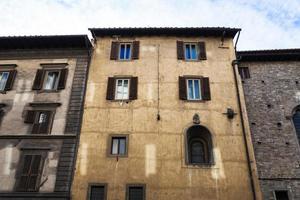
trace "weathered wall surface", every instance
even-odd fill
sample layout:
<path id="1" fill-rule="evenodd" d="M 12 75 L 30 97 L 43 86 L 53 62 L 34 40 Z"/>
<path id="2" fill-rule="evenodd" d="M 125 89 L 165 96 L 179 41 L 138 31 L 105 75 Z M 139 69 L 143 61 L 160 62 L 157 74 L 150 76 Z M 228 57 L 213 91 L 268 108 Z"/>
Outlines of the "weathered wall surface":
<path id="1" fill-rule="evenodd" d="M 300 151 L 299 144 L 294 127 L 292 119 L 293 109 L 300 104 L 300 95 L 299 91 L 300 87 L 300 78 L 299 62 L 250 62 L 239 64 L 243 67 L 249 67 L 251 78 L 245 79 L 243 84 L 248 114 L 257 164 L 261 186 L 265 199 L 274 199 L 273 190 L 288 190 L 292 199 L 300 199 L 300 187 L 299 183 L 300 173 L 300 167 L 299 163 L 300 157 Z"/>
<path id="2" fill-rule="evenodd" d="M 206 41 L 207 61 L 193 62 L 177 61 L 176 44 L 177 37 L 140 37 L 135 39 L 140 41 L 140 59 L 128 62 L 110 61 L 111 38 L 98 38 L 92 59 L 89 73 L 83 123 L 72 191 L 73 199 L 86 199 L 88 183 L 108 183 L 108 199 L 118 200 L 125 199 L 126 184 L 133 183 L 141 183 L 146 184 L 146 195 L 148 200 L 171 199 L 185 200 L 214 199 L 253 199 L 252 194 L 240 119 L 239 115 L 230 120 L 223 114 L 229 106 L 238 112 L 237 96 L 235 91 L 234 80 L 231 62 L 234 58 L 233 47 L 230 40 L 224 41 L 229 48 L 219 48 L 220 39 L 212 38 L 182 38 L 178 40 L 189 41 Z M 196 166 L 186 165 L 185 159 L 184 131 L 192 125 L 192 119 L 195 112 L 200 115 L 201 124 L 209 129 L 212 135 L 215 165 L 209 166 Z M 184 75 L 202 75 L 210 78 L 211 101 L 201 102 L 188 102 L 179 100 L 178 89 L 178 77 Z M 106 101 L 107 77 L 115 75 L 127 75 L 138 76 L 138 99 L 130 102 Z M 128 157 L 118 159 L 107 156 L 108 140 L 109 134 L 129 134 Z M 125 41 L 130 41 L 134 38 L 120 38 Z M 160 112 L 161 120 L 157 120 L 158 111 Z M 160 94 L 158 103 L 158 87 Z"/>

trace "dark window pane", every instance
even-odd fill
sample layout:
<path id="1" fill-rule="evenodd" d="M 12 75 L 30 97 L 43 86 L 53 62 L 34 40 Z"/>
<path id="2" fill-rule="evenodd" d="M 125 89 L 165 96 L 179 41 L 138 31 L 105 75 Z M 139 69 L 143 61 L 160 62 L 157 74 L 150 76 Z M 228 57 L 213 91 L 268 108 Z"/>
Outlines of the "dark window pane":
<path id="1" fill-rule="evenodd" d="M 119 140 L 119 153 L 120 155 L 124 155 L 126 152 L 126 140 L 127 139 L 123 138 Z"/>
<path id="2" fill-rule="evenodd" d="M 300 110 L 297 110 L 294 115 L 293 118 L 293 122 L 295 127 L 296 133 L 298 137 L 299 140 L 300 138 Z"/>
<path id="3" fill-rule="evenodd" d="M 131 45 L 129 44 L 127 44 L 126 47 L 126 59 L 130 59 L 131 47 L 130 49 Z"/>
<path id="4" fill-rule="evenodd" d="M 28 183 L 28 187 L 27 191 L 35 191 L 37 188 L 36 189 L 37 185 L 36 186 L 37 182 L 37 175 L 35 176 L 30 176 L 29 179 Z"/>
<path id="5" fill-rule="evenodd" d="M 200 99 L 200 93 L 199 80 L 194 80 L 194 85 L 195 95 L 195 99 Z"/>
<path id="6" fill-rule="evenodd" d="M 192 163 L 201 163 L 205 162 L 204 153 L 204 147 L 202 142 L 198 141 L 194 142 L 192 142 L 191 147 L 191 157 Z"/>
<path id="7" fill-rule="evenodd" d="M 104 200 L 105 194 L 105 187 L 103 186 L 91 186 L 90 195 L 90 200 Z"/>
<path id="8" fill-rule="evenodd" d="M 195 60 L 196 58 L 197 60 L 197 56 L 196 45 L 191 45 L 191 59 Z"/>
<path id="9" fill-rule="evenodd" d="M 144 197 L 143 192 L 144 194 L 143 190 L 143 187 L 129 187 L 129 200 L 143 200 L 143 195 Z"/>
<path id="10" fill-rule="evenodd" d="M 122 44 L 120 46 L 120 59 L 125 59 L 125 46 L 126 45 Z"/>
<path id="11" fill-rule="evenodd" d="M 23 167 L 22 174 L 29 174 L 30 167 L 32 159 L 32 156 L 30 155 L 25 155 L 24 159 L 24 163 Z"/>
<path id="12" fill-rule="evenodd" d="M 190 49 L 190 45 L 185 45 L 185 58 L 187 59 L 191 59 Z"/>
<path id="13" fill-rule="evenodd" d="M 288 196 L 288 192 L 286 191 L 275 191 L 276 200 L 289 200 Z"/>
<path id="14" fill-rule="evenodd" d="M 41 160 L 41 155 L 35 155 L 32 163 L 31 170 L 31 175 L 39 174 L 38 173 L 39 169 Z"/>

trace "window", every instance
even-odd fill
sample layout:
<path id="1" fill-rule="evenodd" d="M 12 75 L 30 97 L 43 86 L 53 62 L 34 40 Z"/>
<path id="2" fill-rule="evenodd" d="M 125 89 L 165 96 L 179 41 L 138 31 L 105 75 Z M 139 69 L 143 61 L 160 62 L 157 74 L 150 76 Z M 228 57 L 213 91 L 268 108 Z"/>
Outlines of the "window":
<path id="1" fill-rule="evenodd" d="M 300 140 L 300 108 L 297 108 L 293 116 L 293 122 L 296 132 L 298 139 L 299 142 Z"/>
<path id="2" fill-rule="evenodd" d="M 190 164 L 212 164 L 212 146 L 211 135 L 210 133 L 205 127 L 197 125 L 198 126 L 193 126 L 187 130 L 186 140 L 187 150 L 186 148 L 187 154 L 187 163 Z"/>
<path id="3" fill-rule="evenodd" d="M 198 51 L 197 46 L 196 44 L 188 43 L 190 44 L 185 44 L 185 59 L 188 60 L 197 60 L 198 58 Z"/>
<path id="4" fill-rule="evenodd" d="M 53 91 L 61 90 L 65 88 L 67 78 L 68 70 L 69 69 L 64 68 L 62 69 L 38 69 L 36 74 L 32 89 L 34 90 Z"/>
<path id="5" fill-rule="evenodd" d="M 120 46 L 119 55 L 119 59 L 122 60 L 127 60 L 131 59 L 131 44 L 129 43 L 121 43 Z"/>
<path id="6" fill-rule="evenodd" d="M 249 79 L 250 77 L 249 68 L 247 67 L 238 67 L 238 69 L 241 79 Z"/>
<path id="7" fill-rule="evenodd" d="M 188 100 L 201 100 L 201 90 L 200 79 L 187 79 L 187 90 Z"/>
<path id="8" fill-rule="evenodd" d="M 24 153 L 21 157 L 21 167 L 19 171 L 19 176 L 17 180 L 17 184 L 16 189 L 18 191 L 35 192 L 39 190 L 40 182 L 42 171 L 44 160 L 44 156 L 41 154 L 30 154 Z"/>
<path id="9" fill-rule="evenodd" d="M 116 79 L 116 90 L 115 99 L 118 100 L 124 100 L 129 99 L 129 81 L 131 80 L 127 79 Z"/>
<path id="10" fill-rule="evenodd" d="M 111 135 L 110 138 L 110 152 L 109 154 L 113 156 L 126 156 L 127 154 L 128 136 L 129 135 Z"/>
<path id="11" fill-rule="evenodd" d="M 2 90 L 2 92 L 5 88 L 5 86 L 9 76 L 9 72 L 0 72 L 0 90 Z"/>
<path id="12" fill-rule="evenodd" d="M 126 196 L 126 200 L 144 200 L 146 199 L 146 195 L 145 190 L 146 186 L 142 184 L 129 184 L 131 185 L 127 185 Z"/>
<path id="13" fill-rule="evenodd" d="M 34 134 L 49 134 L 51 128 L 54 115 L 53 111 L 47 111 L 31 110 L 29 111 L 28 111 L 25 119 L 25 123 L 31 123 L 32 125 L 31 133 Z"/>
<path id="14" fill-rule="evenodd" d="M 11 90 L 13 85 L 14 81 L 17 71 L 15 70 L 9 70 L 7 71 L 0 71 L 0 91 L 6 91 Z"/>
<path id="15" fill-rule="evenodd" d="M 181 41 L 177 41 L 177 59 L 180 60 L 185 60 L 189 61 L 190 60 L 194 61 L 199 60 L 205 60 L 207 59 L 206 55 L 206 51 L 205 42 L 194 42 L 190 43 Z"/>
<path id="16" fill-rule="evenodd" d="M 138 81 L 138 77 L 116 78 L 118 77 L 109 77 L 108 79 L 107 90 L 107 94 L 106 99 L 109 100 L 133 100 L 137 99 L 137 91 Z"/>
<path id="17" fill-rule="evenodd" d="M 203 101 L 207 101 L 211 99 L 210 91 L 209 78 L 207 77 L 196 77 L 182 76 L 184 77 L 179 77 L 179 98 L 182 100 L 187 100 L 198 101 L 202 100 Z"/>
<path id="18" fill-rule="evenodd" d="M 288 193 L 288 191 L 282 190 L 280 191 L 275 191 L 275 200 L 289 200 Z"/>
<path id="19" fill-rule="evenodd" d="M 139 41 L 127 42 L 123 42 L 113 41 L 111 46 L 111 50 L 110 59 L 113 60 L 120 60 L 127 61 L 137 59 L 139 59 Z"/>
<path id="20" fill-rule="evenodd" d="M 88 199 L 89 200 L 105 200 L 106 198 L 106 191 L 107 185 L 105 184 L 91 184 L 90 186 L 89 184 Z"/>

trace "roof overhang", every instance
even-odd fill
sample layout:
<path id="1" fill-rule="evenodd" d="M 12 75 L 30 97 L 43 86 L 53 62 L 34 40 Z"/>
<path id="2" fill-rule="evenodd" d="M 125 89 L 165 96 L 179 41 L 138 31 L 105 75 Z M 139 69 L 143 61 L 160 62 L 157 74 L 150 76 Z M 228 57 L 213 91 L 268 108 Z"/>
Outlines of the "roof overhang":
<path id="1" fill-rule="evenodd" d="M 238 51 L 237 54 L 238 57 L 241 62 L 258 62 L 277 61 L 300 61 L 300 49 L 275 49 L 273 50 L 263 50 L 243 51 Z"/>

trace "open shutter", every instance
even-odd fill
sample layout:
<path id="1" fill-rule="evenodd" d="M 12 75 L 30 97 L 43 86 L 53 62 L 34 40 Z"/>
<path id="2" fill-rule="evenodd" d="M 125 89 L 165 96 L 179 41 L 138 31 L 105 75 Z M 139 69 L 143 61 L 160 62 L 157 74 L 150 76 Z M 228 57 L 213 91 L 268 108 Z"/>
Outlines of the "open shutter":
<path id="1" fill-rule="evenodd" d="M 184 58 L 184 45 L 183 41 L 177 41 L 177 59 L 179 60 L 183 60 Z"/>
<path id="2" fill-rule="evenodd" d="M 49 126 L 51 122 L 52 114 L 52 112 L 50 111 L 45 111 L 41 112 L 44 113 L 46 115 L 45 120 L 45 121 L 39 124 L 39 132 L 37 133 L 42 134 L 48 134 L 49 132 Z"/>
<path id="3" fill-rule="evenodd" d="M 132 77 L 130 80 L 130 85 L 129 98 L 130 100 L 134 100 L 137 99 L 138 85 L 138 77 Z"/>
<path id="4" fill-rule="evenodd" d="M 68 73 L 68 69 L 66 68 L 62 69 L 61 68 L 60 76 L 57 88 L 59 90 L 65 89 L 66 82 Z"/>
<path id="5" fill-rule="evenodd" d="M 11 90 L 13 86 L 14 81 L 17 73 L 17 70 L 11 70 L 10 72 L 9 70 L 9 74 L 5 87 L 5 91 Z"/>
<path id="6" fill-rule="evenodd" d="M 183 100 L 187 100 L 187 93 L 186 82 L 186 78 L 181 76 L 179 76 L 179 99 Z"/>
<path id="7" fill-rule="evenodd" d="M 24 156 L 23 165 L 21 171 L 19 174 L 20 175 L 19 178 L 17 187 L 17 191 L 27 191 L 27 187 L 30 176 L 30 170 L 33 157 L 32 155 L 26 155 Z"/>
<path id="8" fill-rule="evenodd" d="M 199 60 L 206 60 L 207 59 L 206 55 L 206 51 L 205 42 L 198 42 L 199 54 L 199 58 L 198 56 Z"/>
<path id="9" fill-rule="evenodd" d="M 115 98 L 115 78 L 111 77 L 108 78 L 107 88 L 107 92 L 106 99 L 109 100 L 114 100 Z"/>
<path id="10" fill-rule="evenodd" d="M 24 121 L 26 123 L 34 123 L 36 114 L 36 112 L 32 110 L 28 110 Z"/>
<path id="11" fill-rule="evenodd" d="M 33 155 L 33 159 L 32 159 L 30 171 L 30 175 L 28 183 L 28 191 L 38 191 L 39 178 L 41 171 L 40 167 L 41 169 L 42 156 L 40 155 Z"/>
<path id="12" fill-rule="evenodd" d="M 133 42 L 132 55 L 132 59 L 139 59 L 139 50 L 140 42 L 139 41 L 135 41 Z"/>
<path id="13" fill-rule="evenodd" d="M 118 60 L 119 46 L 119 42 L 112 42 L 111 48 L 111 52 L 110 59 L 113 60 Z"/>
<path id="14" fill-rule="evenodd" d="M 44 70 L 40 69 L 38 69 L 36 73 L 35 79 L 33 85 L 32 89 L 35 90 L 40 90 L 42 88 L 44 76 Z"/>
<path id="15" fill-rule="evenodd" d="M 211 100 L 210 87 L 209 82 L 209 78 L 207 77 L 203 77 L 202 79 L 201 77 L 202 93 L 202 99 L 205 100 Z"/>

